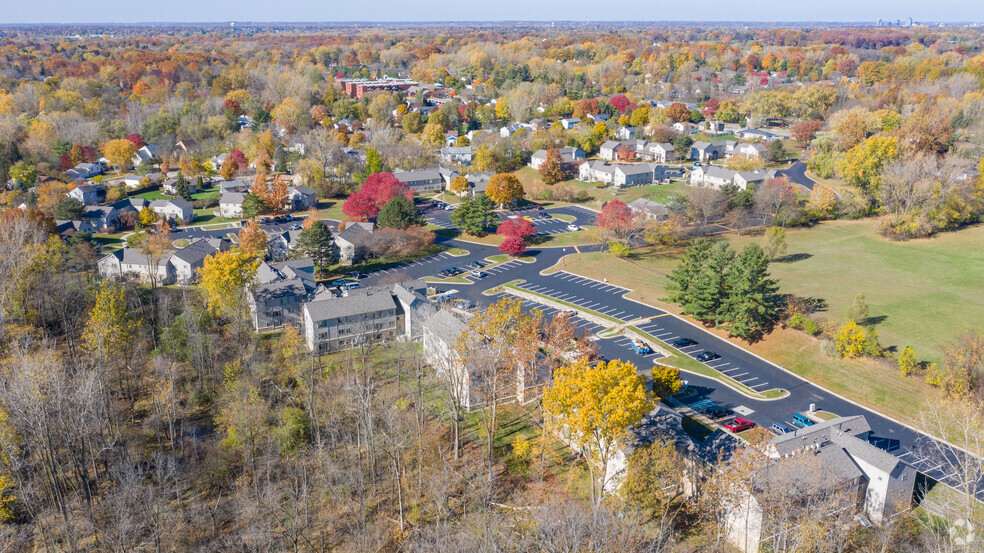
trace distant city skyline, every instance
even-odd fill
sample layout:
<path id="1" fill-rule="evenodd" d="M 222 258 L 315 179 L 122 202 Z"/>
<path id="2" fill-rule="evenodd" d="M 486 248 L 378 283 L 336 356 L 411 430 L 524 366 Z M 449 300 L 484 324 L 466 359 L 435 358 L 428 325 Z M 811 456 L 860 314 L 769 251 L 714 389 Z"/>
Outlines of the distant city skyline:
<path id="1" fill-rule="evenodd" d="M 153 7 L 125 0 L 95 0 L 88 2 L 73 0 L 34 0 L 30 2 L 10 2 L 0 14 L 0 24 L 30 23 L 97 24 L 101 23 L 208 22 L 246 21 L 263 22 L 405 22 L 472 21 L 481 22 L 504 21 L 662 21 L 839 22 L 873 23 L 879 19 L 886 21 L 906 20 L 940 22 L 971 22 L 984 20 L 984 3 L 965 0 L 941 0 L 930 3 L 911 0 L 887 1 L 834 0 L 812 3 L 793 3 L 786 0 L 748 0 L 744 2 L 716 2 L 696 4 L 686 2 L 626 0 L 616 5 L 586 0 L 501 0 L 486 3 L 438 1 L 425 4 L 393 0 L 368 0 L 361 2 L 316 2 L 309 0 L 281 0 L 275 3 L 257 0 L 218 1 L 176 0 Z"/>

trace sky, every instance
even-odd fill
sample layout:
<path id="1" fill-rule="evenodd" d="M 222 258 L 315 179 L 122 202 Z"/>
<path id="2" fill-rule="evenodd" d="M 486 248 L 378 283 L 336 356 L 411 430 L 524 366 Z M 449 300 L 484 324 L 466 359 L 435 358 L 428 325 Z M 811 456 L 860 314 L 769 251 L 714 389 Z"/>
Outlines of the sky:
<path id="1" fill-rule="evenodd" d="M 714 0 L 699 2 L 675 0 L 621 0 L 617 4 L 596 0 L 358 0 L 175 0 L 146 3 L 126 0 L 1 0 L 0 23 L 97 23 L 254 21 L 258 22 L 447 21 L 623 21 L 627 18 L 638 21 L 794 21 L 872 22 L 878 19 L 891 20 L 912 18 L 916 21 L 984 21 L 984 1 L 978 0 L 809 0 Z"/>

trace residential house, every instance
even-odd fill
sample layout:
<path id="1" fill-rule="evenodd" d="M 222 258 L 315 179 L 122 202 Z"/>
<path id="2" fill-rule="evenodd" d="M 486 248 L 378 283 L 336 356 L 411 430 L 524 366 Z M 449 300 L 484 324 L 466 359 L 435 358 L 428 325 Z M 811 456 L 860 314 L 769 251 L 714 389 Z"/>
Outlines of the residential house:
<path id="1" fill-rule="evenodd" d="M 231 154 L 224 152 L 212 157 L 209 161 L 214 171 L 218 172 L 221 168 L 225 160 Z M 244 169 L 243 167 L 239 169 Z"/>
<path id="2" fill-rule="evenodd" d="M 429 302 L 423 294 L 426 290 L 426 284 L 421 281 L 411 281 L 392 285 L 350 290 L 340 297 L 323 294 L 303 305 L 303 323 L 305 339 L 309 350 L 319 352 L 336 351 L 370 343 L 412 339 L 413 333 L 423 334 L 421 319 L 431 313 Z M 408 318 L 417 322 L 408 322 Z"/>
<path id="3" fill-rule="evenodd" d="M 158 163 L 163 156 L 163 149 L 159 146 L 155 144 L 147 144 L 138 149 L 137 151 L 131 159 L 132 165 L 136 166 L 143 162 Z"/>
<path id="4" fill-rule="evenodd" d="M 644 159 L 660 163 L 666 163 L 675 160 L 677 156 L 673 144 L 669 143 L 658 143 L 654 142 L 648 144 L 645 150 L 648 154 L 644 156 Z"/>
<path id="5" fill-rule="evenodd" d="M 779 493 L 806 502 L 812 497 L 823 497 L 831 514 L 848 510 L 848 514 L 859 513 L 876 525 L 912 508 L 916 470 L 899 457 L 873 445 L 878 442 L 864 416 L 835 418 L 773 438 L 767 445 L 761 468 L 747 487 L 737 490 L 744 499 L 728 516 L 728 540 L 742 552 L 757 552 L 774 540 L 779 540 L 789 529 L 779 522 L 785 516 L 760 499 L 772 493 Z"/>
<path id="6" fill-rule="evenodd" d="M 560 124 L 565 130 L 569 130 L 574 129 L 577 125 L 581 123 L 581 119 L 577 118 L 566 118 L 560 120 Z"/>
<path id="7" fill-rule="evenodd" d="M 75 187 L 67 193 L 68 196 L 77 200 L 86 206 L 93 205 L 105 201 L 106 195 L 105 186 L 101 183 L 89 184 L 79 185 Z"/>
<path id="8" fill-rule="evenodd" d="M 197 141 L 189 139 L 178 141 L 175 145 L 175 150 L 180 149 L 184 153 L 194 153 L 198 150 L 198 145 Z"/>
<path id="9" fill-rule="evenodd" d="M 91 234 L 97 230 L 88 221 L 82 220 L 77 221 L 71 220 L 55 220 L 56 225 L 55 230 L 60 237 L 65 238 L 77 232 L 87 232 Z"/>
<path id="10" fill-rule="evenodd" d="M 127 174 L 123 179 L 123 183 L 127 188 L 132 189 L 139 188 L 141 184 L 143 178 L 139 175 L 133 174 Z"/>
<path id="11" fill-rule="evenodd" d="M 301 230 L 289 230 L 269 236 L 267 243 L 267 252 L 269 257 L 275 261 L 281 261 L 287 259 L 289 253 L 297 247 L 300 237 Z"/>
<path id="12" fill-rule="evenodd" d="M 195 239 L 187 246 L 179 249 L 170 257 L 169 262 L 172 267 L 175 281 L 180 284 L 193 284 L 198 278 L 198 272 L 204 265 L 204 260 L 209 256 L 221 251 L 226 251 L 231 247 L 231 242 L 225 239 L 212 238 L 208 239 Z"/>
<path id="13" fill-rule="evenodd" d="M 672 125 L 672 127 L 675 131 L 686 136 L 687 135 L 697 134 L 699 131 L 699 127 L 693 123 L 685 122 L 677 122 Z"/>
<path id="14" fill-rule="evenodd" d="M 765 142 L 770 142 L 783 137 L 773 133 L 762 129 L 742 129 L 735 133 L 736 137 L 741 139 L 758 140 Z"/>
<path id="15" fill-rule="evenodd" d="M 367 252 L 367 243 L 374 230 L 374 224 L 370 222 L 354 222 L 347 224 L 344 230 L 335 235 L 334 242 L 339 261 L 351 264 L 359 261 L 364 258 Z"/>
<path id="16" fill-rule="evenodd" d="M 739 156 L 743 156 L 756 159 L 760 159 L 764 158 L 768 151 L 767 147 L 760 143 L 742 143 L 734 146 L 732 150 L 727 157 Z"/>
<path id="17" fill-rule="evenodd" d="M 444 181 L 438 168 L 432 168 L 430 169 L 424 169 L 408 171 L 403 171 L 397 170 L 392 173 L 397 179 L 418 193 L 432 191 L 439 191 L 443 189 Z"/>
<path id="18" fill-rule="evenodd" d="M 455 147 L 448 146 L 440 149 L 440 159 L 443 164 L 456 164 L 460 163 L 466 165 L 471 164 L 473 157 L 473 149 L 471 146 Z"/>
<path id="19" fill-rule="evenodd" d="M 289 324 L 300 326 L 303 322 L 302 313 L 303 306 L 320 292 L 324 293 L 325 289 L 316 283 L 314 272 L 314 264 L 312 259 L 305 258 L 278 262 L 262 262 L 257 270 L 256 281 L 248 296 L 254 327 L 257 331 L 279 328 Z"/>
<path id="20" fill-rule="evenodd" d="M 98 272 L 104 278 L 115 280 L 134 279 L 143 282 L 149 282 L 152 275 L 156 275 L 157 284 L 167 285 L 175 282 L 174 266 L 170 263 L 171 253 L 166 253 L 161 259 L 153 259 L 144 254 L 140 249 L 125 247 L 114 251 L 102 257 L 97 263 Z"/>
<path id="21" fill-rule="evenodd" d="M 777 173 L 775 170 L 759 169 L 752 171 L 737 172 L 734 176 L 733 180 L 734 184 L 742 190 L 752 189 L 759 184 L 776 177 Z"/>
<path id="22" fill-rule="evenodd" d="M 66 172 L 69 177 L 75 179 L 88 179 L 94 177 L 103 173 L 103 166 L 99 163 L 80 163 Z"/>
<path id="23" fill-rule="evenodd" d="M 292 186 L 288 188 L 288 198 L 289 208 L 294 211 L 304 210 L 317 205 L 317 197 L 315 191 L 304 185 Z"/>
<path id="24" fill-rule="evenodd" d="M 598 153 L 600 158 L 610 161 L 616 160 L 616 151 L 622 144 L 620 141 L 610 140 L 601 144 Z"/>
<path id="25" fill-rule="evenodd" d="M 219 213 L 221 217 L 235 218 L 239 218 L 243 216 L 243 204 L 246 194 L 241 192 L 226 192 L 221 195 L 219 202 Z"/>
<path id="26" fill-rule="evenodd" d="M 183 198 L 177 197 L 178 198 L 155 200 L 151 201 L 148 207 L 160 216 L 170 221 L 176 221 L 191 222 L 194 218 L 194 210 L 192 204 Z"/>
<path id="27" fill-rule="evenodd" d="M 570 146 L 558 148 L 562 162 L 562 166 L 569 172 L 577 162 L 585 159 L 585 154 L 580 148 Z M 547 159 L 547 150 L 539 150 L 531 156 L 529 166 L 537 170 Z"/>
<path id="28" fill-rule="evenodd" d="M 230 192 L 235 192 L 246 193 L 250 186 L 242 180 L 220 180 L 218 183 L 220 194 L 224 194 Z"/>
<path id="29" fill-rule="evenodd" d="M 618 188 L 651 184 L 664 178 L 665 166 L 646 163 L 624 164 L 610 164 L 599 161 L 588 161 L 579 167 L 579 180 L 586 182 L 600 181 Z"/>
<path id="30" fill-rule="evenodd" d="M 669 209 L 667 205 L 645 198 L 639 198 L 627 204 L 630 209 L 638 216 L 662 222 L 666 220 L 669 214 Z"/>
<path id="31" fill-rule="evenodd" d="M 175 177 L 168 177 L 162 183 L 162 192 L 171 195 L 177 195 L 178 193 L 176 188 L 177 178 Z M 186 179 L 186 181 L 188 188 L 189 194 L 195 194 L 198 192 L 197 183 L 197 179 L 190 180 Z"/>
<path id="32" fill-rule="evenodd" d="M 635 139 L 638 132 L 638 127 L 622 126 L 615 130 L 614 137 L 620 140 L 630 140 Z"/>
<path id="33" fill-rule="evenodd" d="M 690 157 L 695 160 L 701 162 L 706 162 L 726 156 L 729 151 L 729 146 L 733 149 L 735 142 L 722 140 L 713 142 L 699 141 L 692 144 L 690 151 Z"/>
<path id="34" fill-rule="evenodd" d="M 93 228 L 99 231 L 116 231 L 118 224 L 118 217 L 120 212 L 115 206 L 86 206 L 84 213 L 84 220 Z"/>
<path id="35" fill-rule="evenodd" d="M 589 114 L 586 116 L 590 118 L 596 123 L 602 123 L 606 122 L 610 120 L 610 116 L 606 114 L 602 113 L 598 113 L 596 114 Z"/>

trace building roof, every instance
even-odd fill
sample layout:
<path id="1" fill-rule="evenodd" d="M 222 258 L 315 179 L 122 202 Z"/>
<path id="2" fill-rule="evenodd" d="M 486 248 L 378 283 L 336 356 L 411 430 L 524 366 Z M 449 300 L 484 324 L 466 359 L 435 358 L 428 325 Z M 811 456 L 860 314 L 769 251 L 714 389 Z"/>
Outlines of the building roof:
<path id="1" fill-rule="evenodd" d="M 197 240 L 192 242 L 187 246 L 178 250 L 174 253 L 174 257 L 183 261 L 190 265 L 194 265 L 202 263 L 206 257 L 217 252 L 219 250 L 207 240 Z"/>
<path id="2" fill-rule="evenodd" d="M 448 344 L 454 344 L 461 335 L 467 328 L 468 324 L 467 315 L 455 310 L 449 309 L 441 309 L 436 312 L 423 323 L 424 328 Z"/>
<path id="3" fill-rule="evenodd" d="M 428 169 L 421 169 L 409 171 L 394 171 L 393 174 L 398 180 L 404 183 L 409 183 L 428 180 L 438 180 L 442 179 L 439 168 L 430 168 Z"/>
<path id="4" fill-rule="evenodd" d="M 241 205 L 243 202 L 246 195 L 245 193 L 235 192 L 223 192 L 220 198 L 220 204 L 224 204 Z"/>
<path id="5" fill-rule="evenodd" d="M 378 312 L 396 308 L 396 303 L 390 290 L 376 288 L 369 288 L 350 291 L 347 296 L 317 300 L 306 303 L 305 307 L 312 319 L 316 321 Z"/>

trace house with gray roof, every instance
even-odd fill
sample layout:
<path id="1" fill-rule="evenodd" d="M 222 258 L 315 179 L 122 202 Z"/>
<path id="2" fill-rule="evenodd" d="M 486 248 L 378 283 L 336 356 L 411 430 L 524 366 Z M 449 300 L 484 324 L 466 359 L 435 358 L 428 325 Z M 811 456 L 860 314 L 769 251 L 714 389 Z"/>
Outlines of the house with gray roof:
<path id="1" fill-rule="evenodd" d="M 762 467 L 746 490 L 743 504 L 731 513 L 728 540 L 740 550 L 747 552 L 758 551 L 771 540 L 780 538 L 787 529 L 773 523 L 774 515 L 757 498 L 776 490 L 786 495 L 800 495 L 823 494 L 843 503 L 841 508 L 860 513 L 874 524 L 880 524 L 910 509 L 913 503 L 916 470 L 900 458 L 874 445 L 877 441 L 864 415 L 831 419 L 775 437 L 766 446 Z"/>
<path id="2" fill-rule="evenodd" d="M 302 325 L 302 306 L 316 295 L 322 287 L 315 280 L 313 259 L 308 258 L 278 262 L 262 262 L 258 268 L 256 278 L 248 296 L 254 327 L 257 331 L 276 329 L 289 324 L 298 326 Z"/>
<path id="3" fill-rule="evenodd" d="M 290 210 L 295 211 L 304 210 L 317 205 L 317 197 L 315 191 L 305 185 L 288 186 L 288 206 Z"/>
<path id="4" fill-rule="evenodd" d="M 243 204 L 246 194 L 241 192 L 223 192 L 219 201 L 219 213 L 222 217 L 235 218 L 239 218 L 243 216 Z"/>
<path id="5" fill-rule="evenodd" d="M 227 251 L 231 245 L 230 241 L 223 239 L 212 238 L 210 239 L 196 239 L 187 246 L 178 250 L 170 257 L 169 262 L 173 269 L 175 281 L 180 284 L 191 284 L 198 280 L 198 271 L 202 268 L 207 257 L 221 251 Z"/>
<path id="6" fill-rule="evenodd" d="M 145 255 L 140 249 L 125 247 L 114 251 L 102 257 L 97 263 L 97 270 L 102 277 L 113 280 L 133 279 L 142 282 L 149 282 L 152 275 L 156 274 L 157 282 L 162 285 L 167 285 L 175 282 L 174 268 L 170 263 L 170 253 L 164 255 L 161 259 L 155 260 Z"/>
<path id="7" fill-rule="evenodd" d="M 94 184 L 85 184 L 76 186 L 67 193 L 67 196 L 76 199 L 85 206 L 93 205 L 105 201 L 106 193 L 104 185 L 99 182 Z"/>
<path id="8" fill-rule="evenodd" d="M 633 213 L 645 218 L 658 221 L 665 221 L 669 214 L 669 209 L 667 205 L 645 198 L 639 198 L 627 204 Z"/>
<path id="9" fill-rule="evenodd" d="M 350 290 L 337 297 L 330 294 L 321 294 L 315 299 L 304 304 L 302 312 L 305 341 L 310 350 L 321 353 L 351 348 L 368 342 L 377 343 L 398 340 L 411 340 L 422 334 L 423 319 L 431 315 L 433 307 L 425 296 L 426 284 L 421 281 L 410 281 L 392 285 Z"/>
<path id="10" fill-rule="evenodd" d="M 347 224 L 343 231 L 335 235 L 334 239 L 335 249 L 340 262 L 351 264 L 359 261 L 365 257 L 367 253 L 367 244 L 374 230 L 374 224 L 370 222 L 353 222 Z"/>
<path id="11" fill-rule="evenodd" d="M 191 222 L 194 218 L 194 210 L 192 204 L 183 198 L 177 197 L 172 199 L 164 199 L 151 201 L 148 207 L 160 216 L 168 221 Z"/>
<path id="12" fill-rule="evenodd" d="M 93 228 L 99 231 L 115 231 L 119 223 L 118 219 L 120 212 L 115 206 L 107 206 L 91 205 L 85 207 L 84 214 L 84 220 Z"/>
<path id="13" fill-rule="evenodd" d="M 458 164 L 458 163 L 467 165 L 471 164 L 473 157 L 473 148 L 470 146 L 457 147 L 449 146 L 441 148 L 439 154 L 441 162 L 447 164 Z"/>
<path id="14" fill-rule="evenodd" d="M 281 261 L 286 259 L 291 251 L 296 248 L 302 231 L 298 230 L 288 230 L 277 234 L 269 235 L 267 243 L 267 253 L 270 258 L 275 261 Z"/>
<path id="15" fill-rule="evenodd" d="M 439 191 L 443 189 L 444 181 L 441 175 L 439 168 L 432 168 L 407 171 L 394 171 L 393 175 L 400 181 L 416 192 Z"/>
<path id="16" fill-rule="evenodd" d="M 579 162 L 586 158 L 584 151 L 579 148 L 571 146 L 566 147 L 558 148 L 559 153 L 561 157 L 561 163 L 565 170 L 570 170 Z M 547 150 L 539 150 L 531 155 L 529 166 L 534 169 L 538 169 L 547 160 Z"/>
<path id="17" fill-rule="evenodd" d="M 79 163 L 73 168 L 65 172 L 71 179 L 86 179 L 94 177 L 103 173 L 103 166 L 99 163 Z"/>
<path id="18" fill-rule="evenodd" d="M 738 172 L 724 167 L 711 165 L 703 165 L 692 170 L 690 177 L 690 184 L 694 186 L 718 188 L 727 184 L 734 184 L 734 179 Z"/>

